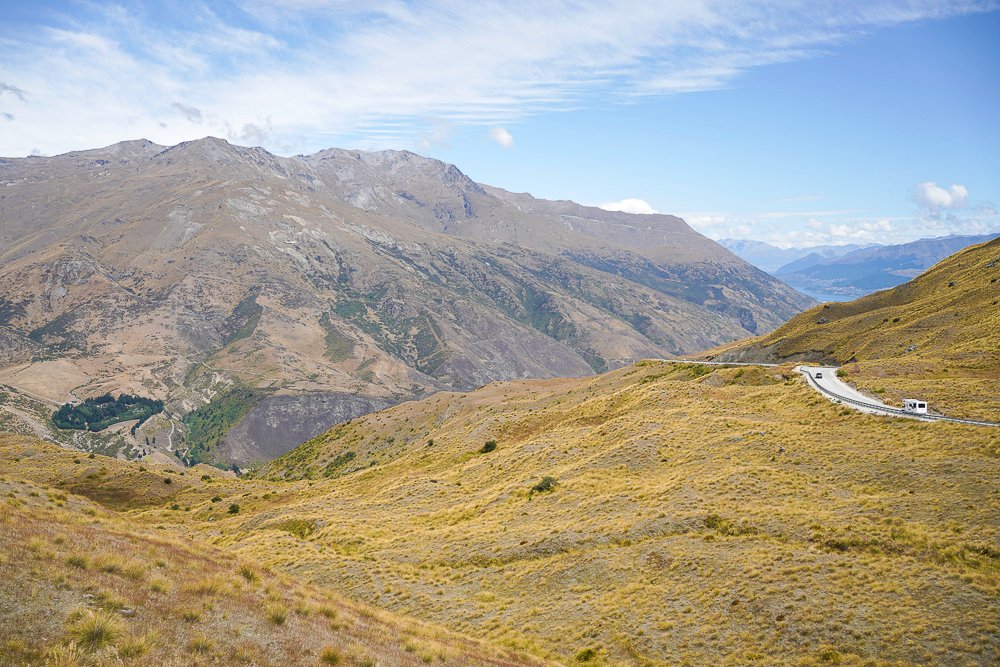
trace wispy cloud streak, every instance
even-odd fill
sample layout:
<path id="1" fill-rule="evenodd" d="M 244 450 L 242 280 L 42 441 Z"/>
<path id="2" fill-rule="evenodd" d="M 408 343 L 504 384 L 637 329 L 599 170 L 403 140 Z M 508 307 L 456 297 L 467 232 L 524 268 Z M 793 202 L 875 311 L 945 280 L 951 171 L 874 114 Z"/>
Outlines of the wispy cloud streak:
<path id="1" fill-rule="evenodd" d="M 986 10 L 994 3 L 969 0 L 923 0 L 832 3 L 810 0 L 776 3 L 761 0 L 611 1 L 587 3 L 564 0 L 543 3 L 437 0 L 416 4 L 394 1 L 357 3 L 346 0 L 254 0 L 238 4 L 200 4 L 174 17 L 89 5 L 90 12 L 32 30 L 0 29 L 0 62 L 5 76 L 0 95 L 20 130 L 0 137 L 0 154 L 17 155 L 39 146 L 49 153 L 142 135 L 164 144 L 217 132 L 231 139 L 253 139 L 280 153 L 318 149 L 325 137 L 341 137 L 363 146 L 418 146 L 442 124 L 499 127 L 533 114 L 653 95 L 672 95 L 727 87 L 749 68 L 811 57 L 853 36 L 880 26 Z"/>

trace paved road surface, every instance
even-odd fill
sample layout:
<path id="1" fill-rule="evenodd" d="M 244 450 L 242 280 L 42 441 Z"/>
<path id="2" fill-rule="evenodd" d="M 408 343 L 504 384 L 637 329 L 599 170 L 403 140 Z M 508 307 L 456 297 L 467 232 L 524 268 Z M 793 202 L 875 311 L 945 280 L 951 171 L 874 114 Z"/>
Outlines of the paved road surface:
<path id="1" fill-rule="evenodd" d="M 908 418 L 924 421 L 944 421 L 984 426 L 1000 426 L 1000 423 L 976 420 L 953 418 L 940 415 L 922 415 L 906 412 L 899 408 L 887 405 L 876 399 L 862 393 L 839 379 L 836 374 L 838 368 L 829 366 L 796 366 L 795 370 L 804 376 L 808 385 L 836 402 L 865 413 Z M 780 364 L 738 362 L 699 361 L 680 359 L 660 359 L 659 361 L 674 363 L 684 363 L 726 366 L 753 366 L 776 367 Z"/>
<path id="2" fill-rule="evenodd" d="M 1000 426 L 1000 423 L 947 417 L 939 415 L 921 415 L 905 412 L 901 409 L 887 405 L 858 391 L 840 380 L 836 375 L 837 368 L 826 366 L 797 366 L 796 370 L 804 375 L 808 384 L 834 401 L 863 412 L 888 416 L 904 417 L 924 421 L 945 421 L 986 426 Z"/>
<path id="3" fill-rule="evenodd" d="M 887 405 L 876 399 L 866 395 L 841 380 L 836 375 L 838 367 L 822 366 L 799 366 L 795 369 L 804 375 L 808 384 L 828 397 L 835 397 L 848 406 L 863 412 L 891 416 L 895 416 L 900 409 Z M 918 416 L 907 414 L 908 417 L 919 418 Z M 851 399 L 846 402 L 842 399 Z"/>

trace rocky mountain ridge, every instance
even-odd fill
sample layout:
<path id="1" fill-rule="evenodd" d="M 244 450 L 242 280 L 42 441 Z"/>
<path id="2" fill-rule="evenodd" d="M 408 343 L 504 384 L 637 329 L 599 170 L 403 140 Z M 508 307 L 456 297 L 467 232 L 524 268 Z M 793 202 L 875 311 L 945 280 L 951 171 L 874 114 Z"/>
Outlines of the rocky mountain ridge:
<path id="1" fill-rule="evenodd" d="M 699 234 L 673 215 L 637 216 L 531 197 L 477 184 L 452 165 L 406 152 L 369 153 L 331 149 L 309 156 L 285 157 L 208 138 L 165 148 L 143 139 L 50 158 L 0 159 L 0 364 L 0 383 L 59 402 L 120 390 L 167 400 L 168 412 L 143 426 L 160 449 L 188 448 L 181 416 L 220 399 L 234 383 L 256 387 L 269 420 L 300 419 L 306 406 L 320 431 L 332 423 L 323 415 L 356 416 L 354 411 L 328 410 L 314 395 L 356 394 L 383 405 L 446 388 L 464 390 L 502 379 L 586 375 L 644 358 L 677 355 L 771 329 L 812 302 Z M 251 443 L 250 450 L 269 458 L 297 443 L 271 440 Z M 222 405 L 216 412 L 223 431 L 238 425 L 248 412 Z M 210 453 L 211 460 L 233 461 L 235 443 Z M 285 397 L 307 396 L 300 407 Z"/>

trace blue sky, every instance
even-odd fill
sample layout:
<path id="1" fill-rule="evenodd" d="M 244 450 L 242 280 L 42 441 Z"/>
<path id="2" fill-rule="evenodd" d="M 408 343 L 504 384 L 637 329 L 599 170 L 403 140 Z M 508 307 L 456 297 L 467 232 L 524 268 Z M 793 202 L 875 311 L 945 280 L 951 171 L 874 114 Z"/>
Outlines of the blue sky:
<path id="1" fill-rule="evenodd" d="M 287 155 L 333 147 L 404 148 L 453 162 L 476 180 L 538 196 L 605 205 L 678 214 L 710 237 L 754 238 L 782 245 L 904 241 L 927 236 L 1000 230 L 1000 13 L 994 0 L 925 0 L 849 2 L 718 0 L 512 3 L 435 0 L 424 2 L 328 0 L 261 0 L 191 3 L 109 3 L 0 0 L 0 155 L 52 154 L 144 137 L 165 145 L 209 135 Z"/>

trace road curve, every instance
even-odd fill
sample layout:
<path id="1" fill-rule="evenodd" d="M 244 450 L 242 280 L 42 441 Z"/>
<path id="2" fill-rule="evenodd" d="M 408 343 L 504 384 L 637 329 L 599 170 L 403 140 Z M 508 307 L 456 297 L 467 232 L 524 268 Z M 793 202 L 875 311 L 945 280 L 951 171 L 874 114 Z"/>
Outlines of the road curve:
<path id="1" fill-rule="evenodd" d="M 840 380 L 836 374 L 838 367 L 822 366 L 796 366 L 795 370 L 802 374 L 809 385 L 835 402 L 842 403 L 849 407 L 866 413 L 909 418 L 924 421 L 944 421 L 983 426 L 1000 426 L 1000 423 L 956 418 L 930 414 L 922 415 L 907 412 L 887 405 L 862 393 Z"/>
<path id="2" fill-rule="evenodd" d="M 892 407 L 866 395 L 840 380 L 836 374 L 838 367 L 828 366 L 800 366 L 794 368 L 803 375 L 808 385 L 826 396 L 833 401 L 862 412 L 886 416 L 902 417 L 924 421 L 943 421 L 983 426 L 1000 426 L 997 422 L 956 418 L 930 414 L 922 415 L 906 412 L 899 408 Z M 700 364 L 722 366 L 752 366 L 777 367 L 782 364 L 765 363 L 705 361 L 682 359 L 658 359 L 657 361 L 673 363 Z"/>

